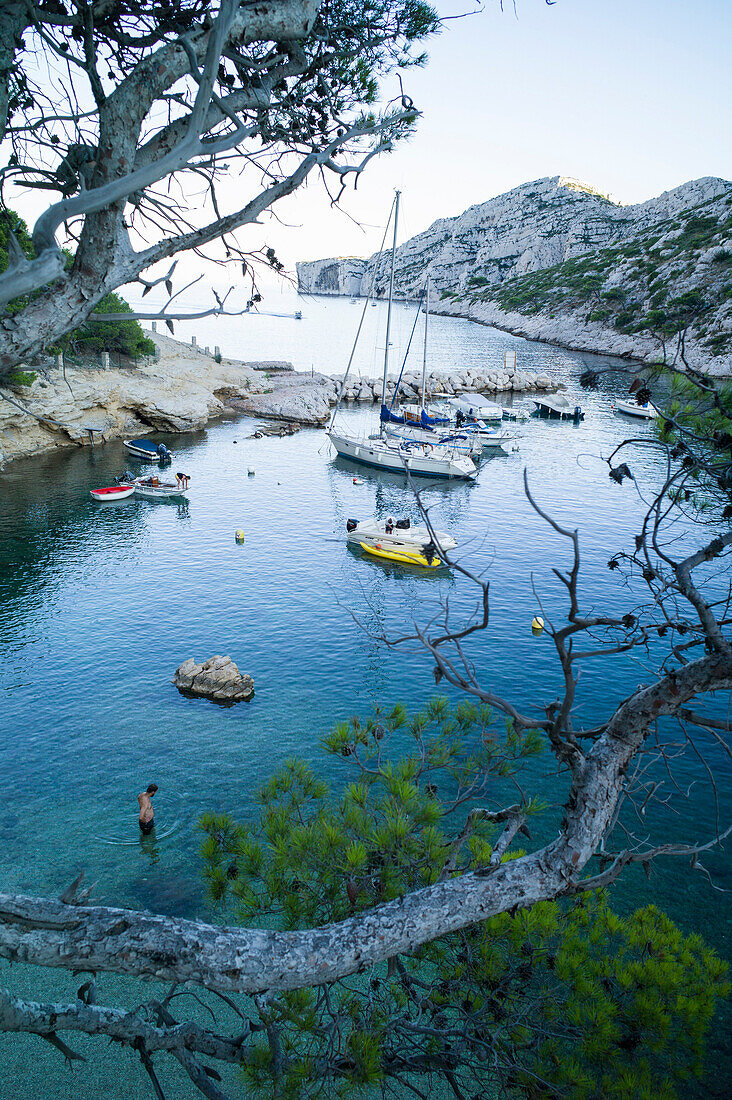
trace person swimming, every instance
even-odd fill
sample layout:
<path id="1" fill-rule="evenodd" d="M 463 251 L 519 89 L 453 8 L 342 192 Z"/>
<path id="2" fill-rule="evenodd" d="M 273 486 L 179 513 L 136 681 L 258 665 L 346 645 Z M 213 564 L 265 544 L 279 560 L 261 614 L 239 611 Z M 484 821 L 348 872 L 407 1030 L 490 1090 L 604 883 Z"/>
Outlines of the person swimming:
<path id="1" fill-rule="evenodd" d="M 151 783 L 144 792 L 138 795 L 139 813 L 139 825 L 143 835 L 149 835 L 154 827 L 154 811 L 151 801 L 152 798 L 158 790 L 157 784 Z"/>

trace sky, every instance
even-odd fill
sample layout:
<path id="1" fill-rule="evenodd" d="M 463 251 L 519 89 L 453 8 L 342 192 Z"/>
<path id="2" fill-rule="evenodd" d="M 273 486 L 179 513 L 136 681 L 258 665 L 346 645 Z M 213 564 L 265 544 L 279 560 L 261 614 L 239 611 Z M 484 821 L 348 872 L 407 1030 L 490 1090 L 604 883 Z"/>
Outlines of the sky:
<path id="1" fill-rule="evenodd" d="M 686 181 L 708 175 L 732 178 L 732 84 L 730 60 L 732 0 L 555 0 L 503 0 L 485 0 L 482 12 L 446 21 L 443 32 L 427 43 L 430 60 L 425 69 L 406 72 L 405 89 L 422 113 L 415 136 L 370 164 L 357 186 L 342 198 L 342 210 L 333 210 L 318 178 L 276 206 L 277 217 L 241 231 L 238 238 L 245 249 L 270 244 L 291 272 L 296 261 L 343 255 L 368 255 L 377 250 L 395 187 L 403 191 L 401 241 L 423 230 L 439 218 L 455 215 L 527 181 L 554 175 L 577 177 L 625 204 L 643 201 Z M 436 6 L 441 16 L 455 16 L 473 10 L 476 0 L 438 0 Z M 234 178 L 220 189 L 221 209 L 241 204 L 241 180 Z M 18 207 L 32 225 L 42 192 L 33 192 Z M 180 261 L 178 275 L 190 277 L 202 271 L 199 259 L 191 255 Z M 220 269 L 204 272 L 204 282 L 226 285 Z M 399 90 L 394 79 L 383 89 L 388 100 Z"/>

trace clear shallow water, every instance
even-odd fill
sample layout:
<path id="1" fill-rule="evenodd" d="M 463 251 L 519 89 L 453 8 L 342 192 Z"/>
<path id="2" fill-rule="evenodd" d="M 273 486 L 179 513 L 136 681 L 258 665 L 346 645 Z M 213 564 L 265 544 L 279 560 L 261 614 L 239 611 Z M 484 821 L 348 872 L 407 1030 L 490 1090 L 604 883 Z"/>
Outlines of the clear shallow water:
<path id="1" fill-rule="evenodd" d="M 319 755 L 318 739 L 338 718 L 398 699 L 415 708 L 435 690 L 430 664 L 418 649 L 389 650 L 357 625 L 400 632 L 414 617 L 426 621 L 446 593 L 457 616 L 473 608 L 476 593 L 457 579 L 416 576 L 362 558 L 343 544 L 345 518 L 417 512 L 400 477 L 368 473 L 332 456 L 323 432 L 307 429 L 288 439 L 251 439 L 254 422 L 243 418 L 192 436 L 161 437 L 176 451 L 174 467 L 192 474 L 191 500 L 186 506 L 130 500 L 100 507 L 87 495 L 90 487 L 107 484 L 128 465 L 121 443 L 16 462 L 0 475 L 0 757 L 5 803 L 0 812 L 0 881 L 4 890 L 54 894 L 84 868 L 99 900 L 184 916 L 207 915 L 199 874 L 195 822 L 201 811 L 223 809 L 249 817 L 253 792 L 284 758 L 297 752 L 338 781 L 334 766 Z M 588 417 L 580 426 L 535 420 L 521 427 L 519 451 L 487 460 L 475 484 L 429 485 L 424 494 L 436 526 L 453 531 L 469 564 L 491 577 L 491 628 L 475 639 L 470 653 L 493 687 L 527 707 L 544 703 L 560 685 L 549 641 L 532 637 L 529 624 L 537 609 L 531 575 L 549 608 L 562 609 L 560 586 L 550 568 L 568 563 L 568 547 L 531 511 L 520 486 L 525 465 L 538 501 L 564 523 L 582 530 L 584 602 L 613 610 L 633 608 L 633 596 L 607 568 L 607 560 L 631 538 L 642 506 L 632 486 L 611 483 L 599 458 L 625 436 L 650 430 L 613 414 L 609 401 L 628 387 L 620 377 L 607 375 L 596 393 L 581 395 Z M 98 1050 L 99 1066 L 70 1075 L 55 1052 L 40 1050 L 40 1041 L 0 1039 L 0 1096 L 148 1096 L 147 1079 L 131 1057 Z M 724 951 L 729 910 L 704 880 L 669 861 L 651 880 L 632 873 L 615 891 L 618 906 L 658 902 L 685 927 L 699 930 Z M 572 398 L 585 356 L 532 344 L 465 322 L 434 319 L 435 363 L 502 361 L 505 347 L 518 346 L 519 365 L 562 373 Z M 169 683 L 176 666 L 190 656 L 227 653 L 256 680 L 254 701 L 229 709 L 182 697 Z M 642 664 L 622 657 L 611 665 L 588 661 L 581 680 L 582 719 L 589 724 L 609 713 L 617 700 L 647 675 Z M 670 835 L 688 840 L 711 834 L 714 810 L 701 765 L 687 758 L 680 775 L 700 785 L 682 819 L 671 818 Z M 25 996 L 74 996 L 75 978 L 2 965 L 0 979 Z M 355 305 L 326 300 L 332 322 L 320 335 L 324 369 L 333 370 L 352 334 Z M 136 793 L 155 780 L 157 838 L 138 837 Z M 535 789 L 551 804 L 560 792 L 548 753 L 533 766 Z M 289 358 L 272 340 L 257 351 L 229 346 L 222 349 L 249 358 Z M 729 810 L 729 766 L 705 744 Z M 636 475 L 652 482 L 657 473 L 649 453 L 638 451 L 631 464 Z M 135 993 L 123 982 L 104 977 L 103 995 L 135 1001 Z M 717 856 L 704 861 L 730 886 L 729 864 Z M 170 1095 L 191 1095 L 173 1074 Z M 368 419 L 364 410 L 345 413 L 354 424 Z M 246 532 L 242 546 L 233 539 L 237 527 Z"/>

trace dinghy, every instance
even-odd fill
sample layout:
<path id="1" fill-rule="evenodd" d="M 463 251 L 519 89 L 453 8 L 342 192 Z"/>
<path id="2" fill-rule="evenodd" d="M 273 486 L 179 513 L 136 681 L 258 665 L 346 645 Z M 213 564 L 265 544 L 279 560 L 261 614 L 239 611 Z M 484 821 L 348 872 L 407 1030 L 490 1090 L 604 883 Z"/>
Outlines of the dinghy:
<path id="1" fill-rule="evenodd" d="M 435 553 L 428 559 L 423 552 L 391 549 L 376 545 L 372 545 L 365 543 L 360 543 L 362 550 L 378 558 L 396 562 L 402 564 L 434 569 L 444 564 Z"/>
<path id="2" fill-rule="evenodd" d="M 128 451 L 137 458 L 150 462 L 169 461 L 172 459 L 172 454 L 164 444 L 156 444 L 150 440 L 140 439 L 135 440 L 123 440 L 123 444 Z"/>
<path id="3" fill-rule="evenodd" d="M 92 498 L 100 502 L 105 502 L 124 499 L 132 496 L 135 491 L 135 484 L 121 484 L 117 485 L 93 490 L 89 491 Z"/>
<path id="4" fill-rule="evenodd" d="M 636 402 L 617 400 L 614 405 L 615 411 L 636 418 L 651 419 L 658 416 L 657 410 L 647 402 L 639 406 Z"/>
<path id="5" fill-rule="evenodd" d="M 134 479 L 134 491 L 136 495 L 149 500 L 161 500 L 173 498 L 186 498 L 189 478 L 185 475 L 177 474 L 175 482 L 163 482 L 156 476 L 152 476 Z"/>
<path id="6" fill-rule="evenodd" d="M 361 544 L 366 543 L 372 546 L 380 546 L 386 549 L 390 548 L 399 551 L 422 551 L 425 546 L 432 542 L 446 552 L 457 548 L 457 542 L 451 535 L 441 531 L 430 532 L 426 526 L 412 525 L 410 518 L 393 521 L 377 520 L 359 521 L 355 519 L 348 519 L 346 523 L 347 541 Z"/>

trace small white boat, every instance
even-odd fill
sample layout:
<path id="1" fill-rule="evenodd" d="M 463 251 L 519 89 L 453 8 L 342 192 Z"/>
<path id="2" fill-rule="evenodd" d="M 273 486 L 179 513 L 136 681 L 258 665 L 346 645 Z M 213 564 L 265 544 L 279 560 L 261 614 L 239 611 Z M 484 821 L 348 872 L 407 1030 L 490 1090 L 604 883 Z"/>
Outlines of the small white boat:
<path id="1" fill-rule="evenodd" d="M 434 539 L 426 526 L 412 525 L 409 518 L 398 520 L 370 520 L 360 521 L 348 518 L 346 525 L 348 542 L 356 544 L 365 544 L 392 550 L 421 550 L 431 543 L 438 545 L 444 552 L 457 548 L 457 541 L 446 532 L 434 531 Z"/>
<path id="2" fill-rule="evenodd" d="M 504 408 L 500 405 L 489 400 L 481 394 L 476 392 L 465 391 L 447 399 L 448 404 L 456 412 L 460 412 L 466 419 L 489 421 L 501 421 L 504 417 Z"/>
<path id="3" fill-rule="evenodd" d="M 617 400 L 614 404 L 615 411 L 632 417 L 646 419 L 652 419 L 658 416 L 657 410 L 647 402 L 641 405 L 631 401 Z"/>
<path id="4" fill-rule="evenodd" d="M 174 498 L 186 498 L 189 477 L 177 475 L 175 482 L 163 482 L 156 476 L 152 476 L 134 479 L 134 491 L 136 495 L 149 500 L 160 500 Z"/>
<path id="5" fill-rule="evenodd" d="M 163 443 L 157 444 L 149 440 L 141 439 L 135 440 L 123 440 L 123 444 L 128 451 L 137 458 L 150 462 L 169 461 L 172 457 L 171 452 Z"/>
<path id="6" fill-rule="evenodd" d="M 135 484 L 120 484 L 120 485 L 105 487 L 89 491 L 92 498 L 100 502 L 106 502 L 120 500 L 132 496 L 135 491 Z"/>

